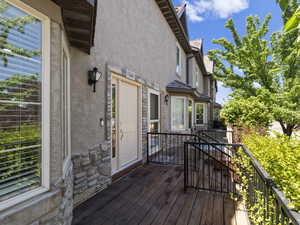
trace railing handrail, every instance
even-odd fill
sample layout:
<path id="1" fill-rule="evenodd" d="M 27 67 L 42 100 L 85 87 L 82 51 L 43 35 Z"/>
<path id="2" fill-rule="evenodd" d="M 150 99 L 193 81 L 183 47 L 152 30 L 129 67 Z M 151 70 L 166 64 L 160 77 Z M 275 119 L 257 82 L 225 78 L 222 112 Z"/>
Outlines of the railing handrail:
<path id="1" fill-rule="evenodd" d="M 289 201 L 285 196 L 282 191 L 279 190 L 274 182 L 272 177 L 265 171 L 257 160 L 252 154 L 244 145 L 240 144 L 233 144 L 231 145 L 239 146 L 243 149 L 244 153 L 249 157 L 254 168 L 260 176 L 265 182 L 267 186 L 271 189 L 275 197 L 279 202 L 287 216 L 292 220 L 294 224 L 300 225 L 300 213 L 297 212 L 293 210 L 288 207 Z"/>
<path id="2" fill-rule="evenodd" d="M 189 144 L 194 146 L 194 148 L 195 146 L 197 150 L 201 151 L 210 158 L 211 158 L 219 163 L 225 167 L 226 167 L 230 170 L 234 172 L 236 172 L 231 168 L 228 166 L 230 165 L 227 165 L 222 162 L 209 154 L 202 149 L 201 149 L 196 145 L 202 145 L 200 144 L 207 145 L 207 143 L 203 143 L 191 142 L 185 142 L 184 145 L 189 145 Z M 225 154 L 227 153 L 221 152 Z M 231 157 L 230 154 L 229 157 Z"/>
<path id="3" fill-rule="evenodd" d="M 189 136 L 198 138 L 206 144 L 211 146 L 221 153 L 226 155 L 226 156 L 230 157 L 232 156 L 228 154 L 221 149 L 213 145 L 216 145 L 216 143 L 211 143 L 202 138 L 198 135 L 194 134 L 183 133 L 179 133 L 171 132 L 172 133 L 164 132 L 147 132 L 147 136 L 150 135 L 174 135 L 174 136 L 176 135 Z"/>
<path id="4" fill-rule="evenodd" d="M 215 138 L 214 138 L 207 134 L 204 130 L 202 131 L 198 130 L 200 131 L 196 131 L 197 133 L 201 133 L 201 135 L 204 135 L 217 143 L 222 143 L 220 141 Z"/>

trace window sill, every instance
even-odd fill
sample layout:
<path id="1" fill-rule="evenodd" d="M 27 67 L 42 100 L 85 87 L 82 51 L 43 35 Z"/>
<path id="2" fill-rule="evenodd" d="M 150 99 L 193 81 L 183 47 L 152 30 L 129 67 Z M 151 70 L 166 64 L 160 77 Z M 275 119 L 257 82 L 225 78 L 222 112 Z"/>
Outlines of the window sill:
<path id="1" fill-rule="evenodd" d="M 36 196 L 44 193 L 48 191 L 49 189 L 44 187 L 40 187 L 33 190 L 26 192 L 15 197 L 4 201 L 0 203 L 0 212 L 4 210 L 8 209 L 27 200 L 31 199 Z"/>

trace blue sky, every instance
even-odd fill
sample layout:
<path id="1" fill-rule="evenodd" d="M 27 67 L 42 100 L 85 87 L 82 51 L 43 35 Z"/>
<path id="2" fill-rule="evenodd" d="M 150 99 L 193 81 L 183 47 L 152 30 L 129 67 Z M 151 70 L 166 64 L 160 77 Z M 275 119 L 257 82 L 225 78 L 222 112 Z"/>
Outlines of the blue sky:
<path id="1" fill-rule="evenodd" d="M 211 40 L 225 37 L 231 41 L 231 34 L 224 26 L 225 22 L 230 18 L 233 18 L 235 24 L 240 34 L 245 33 L 245 20 L 248 15 L 258 15 L 262 20 L 267 14 L 272 13 L 272 18 L 270 22 L 270 32 L 272 32 L 280 30 L 282 26 L 281 11 L 275 0 L 188 0 L 189 6 L 188 10 L 189 18 L 189 34 L 191 39 L 204 38 L 204 49 L 206 53 L 209 50 L 218 48 L 218 46 L 211 43 Z M 224 88 L 219 82 L 219 91 L 217 95 L 217 101 L 220 103 L 224 103 L 224 101 L 230 93 L 230 89 Z M 173 0 L 175 6 L 181 4 L 184 0 Z"/>

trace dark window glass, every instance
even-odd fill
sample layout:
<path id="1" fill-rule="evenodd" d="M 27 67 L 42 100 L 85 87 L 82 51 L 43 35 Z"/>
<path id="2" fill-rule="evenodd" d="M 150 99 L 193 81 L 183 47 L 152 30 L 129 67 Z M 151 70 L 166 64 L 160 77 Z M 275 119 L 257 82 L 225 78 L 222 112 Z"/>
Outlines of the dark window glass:
<path id="1" fill-rule="evenodd" d="M 158 120 L 159 118 L 159 102 L 158 95 L 156 95 L 151 93 L 150 96 L 150 120 Z"/>

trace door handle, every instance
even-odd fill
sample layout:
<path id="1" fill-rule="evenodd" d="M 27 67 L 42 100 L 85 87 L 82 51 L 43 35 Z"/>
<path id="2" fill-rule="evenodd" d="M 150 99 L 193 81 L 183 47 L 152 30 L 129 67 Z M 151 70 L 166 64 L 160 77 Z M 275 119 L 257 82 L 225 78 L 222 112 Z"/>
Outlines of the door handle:
<path id="1" fill-rule="evenodd" d="M 123 130 L 121 128 L 120 130 L 120 140 L 122 140 L 124 136 Z"/>

